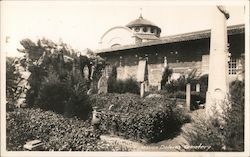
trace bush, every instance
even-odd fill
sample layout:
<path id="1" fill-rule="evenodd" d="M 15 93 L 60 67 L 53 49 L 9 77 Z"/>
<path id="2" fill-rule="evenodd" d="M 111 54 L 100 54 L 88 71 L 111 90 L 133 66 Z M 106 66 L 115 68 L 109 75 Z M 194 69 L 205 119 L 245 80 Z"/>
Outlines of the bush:
<path id="1" fill-rule="evenodd" d="M 135 80 L 131 78 L 127 78 L 129 79 L 125 79 L 123 83 L 124 83 L 123 88 L 123 93 L 130 93 L 139 94 L 140 92 L 140 88 L 139 83 Z"/>
<path id="2" fill-rule="evenodd" d="M 169 79 L 171 76 L 173 72 L 173 70 L 168 67 L 170 66 L 167 66 L 164 70 L 162 77 L 161 83 L 161 87 L 165 86 L 166 84 L 169 80 Z"/>
<path id="3" fill-rule="evenodd" d="M 233 81 L 230 86 L 230 97 L 229 101 L 224 103 L 223 111 L 221 115 L 216 115 L 212 117 L 205 117 L 202 115 L 194 120 L 193 125 L 193 129 L 185 132 L 187 139 L 191 145 L 199 145 L 201 142 L 203 146 L 204 145 L 211 146 L 211 149 L 208 151 L 244 151 L 244 107 L 245 103 L 244 98 L 244 82 L 238 81 Z"/>
<path id="4" fill-rule="evenodd" d="M 115 82 L 116 84 L 117 76 L 117 67 L 116 66 L 112 66 L 111 72 L 108 79 L 108 92 L 111 93 L 114 91 L 115 91 L 114 86 Z"/>
<path id="5" fill-rule="evenodd" d="M 105 112 L 103 114 L 100 127 L 102 131 L 112 133 L 123 136 L 126 138 L 134 139 L 143 142 L 156 142 L 167 138 L 173 136 L 174 133 L 178 132 L 183 123 L 188 122 L 189 119 L 182 109 L 176 108 L 175 102 L 168 99 L 164 97 L 162 98 L 151 98 L 141 99 L 138 95 L 128 94 L 109 94 L 103 98 L 102 96 L 98 97 L 96 96 L 91 99 L 93 103 L 100 108 L 104 108 Z M 107 109 L 112 105 L 113 106 L 111 111 Z"/>
<path id="6" fill-rule="evenodd" d="M 96 132 L 90 127 L 89 123 L 83 121 L 75 118 L 66 118 L 61 115 L 54 113 L 50 111 L 44 111 L 40 109 L 24 109 L 20 108 L 12 112 L 7 112 L 6 136 L 7 148 L 8 151 L 23 151 L 23 145 L 28 141 L 36 139 L 40 140 L 45 144 L 44 149 L 46 151 L 123 151 L 127 151 L 126 147 L 122 147 L 118 144 L 109 144 L 104 141 L 99 140 L 100 133 Z"/>
<path id="7" fill-rule="evenodd" d="M 109 93 L 130 93 L 139 94 L 140 92 L 140 88 L 139 83 L 132 78 L 127 78 L 129 79 L 121 80 L 112 81 L 112 85 L 110 85 L 111 89 L 108 89 Z"/>
<path id="8" fill-rule="evenodd" d="M 199 104 L 204 104 L 206 100 L 206 99 L 202 93 L 192 92 L 191 93 L 191 102 L 190 103 L 191 107 L 190 105 L 191 110 L 194 110 L 199 109 Z"/>
<path id="9" fill-rule="evenodd" d="M 235 80 L 237 81 L 233 81 L 230 85 L 230 92 L 231 108 L 229 108 L 227 112 L 228 118 L 226 118 L 226 121 L 228 125 L 225 127 L 225 134 L 226 138 L 225 145 L 227 146 L 227 150 L 234 151 L 243 151 L 244 149 L 244 126 L 245 118 L 244 120 L 245 114 L 244 116 L 245 108 L 245 82 L 243 81 Z"/>
<path id="10" fill-rule="evenodd" d="M 68 90 L 66 85 L 64 83 L 58 82 L 54 83 L 48 82 L 49 83 L 44 83 L 44 84 L 40 92 L 39 93 L 39 99 L 38 106 L 46 110 L 51 110 L 62 114 L 63 112 L 64 114 L 64 106 L 67 104 L 68 98 L 70 94 Z"/>
<path id="11" fill-rule="evenodd" d="M 87 119 L 92 109 L 88 96 L 86 94 L 87 86 L 87 82 L 86 82 L 78 76 L 74 76 L 70 74 L 68 76 L 64 81 L 59 81 L 59 76 L 54 73 L 49 73 L 47 78 L 43 81 L 41 89 L 39 92 L 38 100 L 38 104 L 37 106 L 43 109 L 47 110 L 51 110 L 61 114 L 63 114 L 67 116 L 78 116 L 78 117 L 83 119 Z"/>

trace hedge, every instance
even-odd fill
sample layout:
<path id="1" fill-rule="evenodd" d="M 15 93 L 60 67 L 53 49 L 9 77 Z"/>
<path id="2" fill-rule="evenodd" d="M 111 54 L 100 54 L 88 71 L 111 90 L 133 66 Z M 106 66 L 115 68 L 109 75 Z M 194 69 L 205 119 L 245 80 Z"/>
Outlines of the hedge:
<path id="1" fill-rule="evenodd" d="M 7 146 L 7 151 L 23 151 L 23 145 L 28 141 L 32 140 L 37 139 L 41 140 L 44 144 L 44 150 L 47 151 L 115 151 L 127 151 L 128 149 L 117 144 L 109 144 L 104 141 L 99 140 L 100 133 L 97 131 L 93 131 L 89 123 L 83 121 L 76 118 L 66 118 L 59 114 L 57 114 L 51 111 L 44 111 L 40 109 L 21 109 L 16 109 L 12 112 L 7 112 L 6 138 Z"/>
<path id="2" fill-rule="evenodd" d="M 177 108 L 175 102 L 168 99 L 164 97 L 160 98 L 151 98 L 141 99 L 139 96 L 131 94 L 109 94 L 104 97 L 100 96 L 96 96 L 92 97 L 93 104 L 99 107 L 104 109 L 101 120 L 101 124 L 100 126 L 101 130 L 107 133 L 111 133 L 119 135 L 128 138 L 147 143 L 156 142 L 163 140 L 170 137 L 175 133 L 179 131 L 180 127 L 185 123 L 189 121 L 189 117 L 185 113 L 183 109 Z M 111 111 L 107 109 L 112 105 Z"/>

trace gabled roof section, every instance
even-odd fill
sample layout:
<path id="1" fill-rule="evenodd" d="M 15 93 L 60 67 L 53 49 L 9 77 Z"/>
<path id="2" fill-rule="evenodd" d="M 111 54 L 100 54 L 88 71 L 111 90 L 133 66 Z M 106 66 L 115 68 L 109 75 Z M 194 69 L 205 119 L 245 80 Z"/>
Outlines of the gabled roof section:
<path id="1" fill-rule="evenodd" d="M 211 29 L 207 30 L 205 30 L 187 33 L 174 35 L 162 37 L 157 40 L 149 41 L 148 42 L 144 42 L 132 45 L 126 45 L 118 47 L 111 48 L 105 49 L 96 50 L 95 53 L 102 54 L 100 53 L 105 53 L 122 50 L 129 49 L 137 48 L 142 47 L 148 46 L 159 45 L 163 44 L 179 42 L 195 40 L 210 38 L 211 34 Z M 245 32 L 245 26 L 244 24 L 241 24 L 237 25 L 227 26 L 228 31 L 228 35 L 240 34 Z"/>
<path id="2" fill-rule="evenodd" d="M 158 40 L 159 38 L 152 34 L 137 34 L 134 36 L 136 36 L 141 39 L 154 40 Z"/>

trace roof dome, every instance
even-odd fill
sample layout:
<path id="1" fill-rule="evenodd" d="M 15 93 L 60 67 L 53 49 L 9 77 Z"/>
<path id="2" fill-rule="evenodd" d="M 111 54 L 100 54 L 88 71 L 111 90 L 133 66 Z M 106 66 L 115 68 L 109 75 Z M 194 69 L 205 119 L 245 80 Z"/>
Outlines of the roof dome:
<path id="1" fill-rule="evenodd" d="M 137 19 L 132 21 L 126 25 L 127 27 L 132 28 L 130 27 L 145 26 L 152 26 L 157 28 L 161 30 L 159 27 L 150 21 L 146 19 L 143 18 L 141 14 L 140 17 Z"/>

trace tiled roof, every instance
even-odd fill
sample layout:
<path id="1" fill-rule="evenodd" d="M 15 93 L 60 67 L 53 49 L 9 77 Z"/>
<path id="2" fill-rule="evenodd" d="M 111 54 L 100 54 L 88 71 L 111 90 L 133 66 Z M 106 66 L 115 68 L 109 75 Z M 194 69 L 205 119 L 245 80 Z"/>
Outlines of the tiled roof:
<path id="1" fill-rule="evenodd" d="M 155 24 L 148 20 L 143 18 L 141 15 L 138 19 L 132 21 L 125 26 L 129 27 L 142 26 L 142 25 L 151 26 L 157 27 Z"/>
<path id="2" fill-rule="evenodd" d="M 122 50 L 129 49 L 137 48 L 141 47 L 157 45 L 171 43 L 187 41 L 196 40 L 201 39 L 210 38 L 211 32 L 210 28 L 209 30 L 207 30 L 192 32 L 188 33 L 180 34 L 169 36 L 162 37 L 157 40 L 154 40 L 131 45 L 125 45 L 117 47 L 112 48 L 95 50 L 94 52 L 99 54 L 101 53 L 105 53 Z M 228 26 L 228 35 L 231 35 L 243 33 L 245 32 L 245 25 L 243 24 L 238 25 Z"/>

